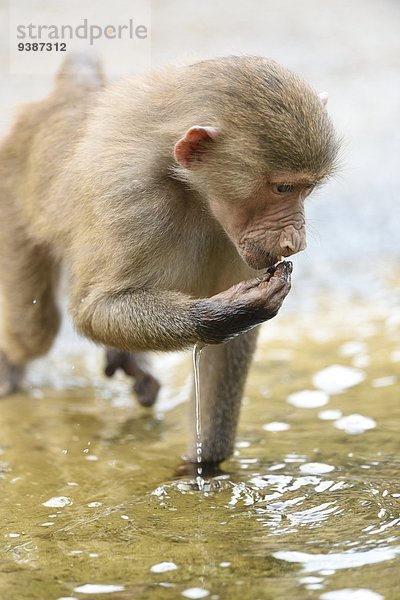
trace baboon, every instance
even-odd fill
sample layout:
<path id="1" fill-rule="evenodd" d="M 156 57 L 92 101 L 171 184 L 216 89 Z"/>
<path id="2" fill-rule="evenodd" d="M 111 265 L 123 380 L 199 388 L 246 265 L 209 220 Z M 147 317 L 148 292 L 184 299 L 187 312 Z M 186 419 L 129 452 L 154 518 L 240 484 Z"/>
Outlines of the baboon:
<path id="1" fill-rule="evenodd" d="M 243 389 L 256 341 L 257 325 L 275 316 L 290 288 L 291 262 L 277 260 L 305 249 L 304 199 L 334 171 L 339 143 L 325 107 L 326 95 L 319 95 L 298 77 L 275 62 L 262 57 L 229 57 L 200 61 L 187 67 L 171 67 L 158 72 L 106 85 L 97 61 L 80 57 L 68 57 L 56 79 L 55 88 L 47 99 L 23 107 L 0 151 L 0 276 L 2 307 L 2 335 L 0 341 L 0 388 L 3 396 L 17 387 L 25 364 L 48 351 L 59 327 L 59 314 L 54 297 L 61 265 L 68 270 L 70 285 L 70 309 L 77 331 L 108 348 L 106 373 L 111 376 L 119 367 L 134 377 L 140 401 L 147 406 L 154 402 L 159 383 L 137 359 L 137 352 L 178 350 L 200 343 L 208 345 L 203 354 L 201 368 L 203 463 L 219 463 L 232 453 Z M 188 460 L 196 461 L 194 440 L 190 441 Z"/>

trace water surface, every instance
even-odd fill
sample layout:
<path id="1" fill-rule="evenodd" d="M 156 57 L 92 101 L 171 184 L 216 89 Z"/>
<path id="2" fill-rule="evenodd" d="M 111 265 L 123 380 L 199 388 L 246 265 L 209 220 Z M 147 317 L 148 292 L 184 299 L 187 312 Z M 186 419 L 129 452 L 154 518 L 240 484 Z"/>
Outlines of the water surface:
<path id="1" fill-rule="evenodd" d="M 398 598 L 400 563 L 400 437 L 399 375 L 400 367 L 400 313 L 393 307 L 390 311 L 360 304 L 343 306 L 339 315 L 331 303 L 306 318 L 286 313 L 264 327 L 246 391 L 235 455 L 223 465 L 224 473 L 207 481 L 202 493 L 194 490 L 189 478 L 175 476 L 187 439 L 187 406 L 180 401 L 187 395 L 191 370 L 191 354 L 158 359 L 155 365 L 166 383 L 159 407 L 152 413 L 135 406 L 126 380 L 107 381 L 102 378 L 98 352 L 84 345 L 75 356 L 73 346 L 59 350 L 30 368 L 26 392 L 1 401 L 0 454 L 0 552 L 0 597 L 8 600 L 76 598 L 154 598 L 205 597 L 226 599 L 349 598 Z"/>

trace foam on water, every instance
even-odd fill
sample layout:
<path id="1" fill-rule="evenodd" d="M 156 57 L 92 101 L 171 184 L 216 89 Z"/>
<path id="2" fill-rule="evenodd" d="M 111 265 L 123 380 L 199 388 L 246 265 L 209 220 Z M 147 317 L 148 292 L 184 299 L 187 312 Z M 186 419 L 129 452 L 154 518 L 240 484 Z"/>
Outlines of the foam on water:
<path id="1" fill-rule="evenodd" d="M 384 600 L 384 596 L 370 590 L 363 588 L 357 589 L 353 589 L 347 588 L 345 589 L 335 590 L 324 593 L 320 596 L 320 600 Z"/>
<path id="2" fill-rule="evenodd" d="M 46 507 L 57 508 L 62 508 L 71 504 L 72 504 L 72 500 L 69 498 L 65 496 L 60 496 L 56 497 L 53 497 L 46 501 L 41 504 Z"/>
<path id="3" fill-rule="evenodd" d="M 345 431 L 346 433 L 354 435 L 363 433 L 367 430 L 372 429 L 376 427 L 376 423 L 374 419 L 358 414 L 352 414 L 341 418 L 334 422 L 334 426 L 338 429 Z"/>
<path id="4" fill-rule="evenodd" d="M 154 573 L 162 573 L 170 571 L 177 570 L 178 566 L 174 563 L 165 561 L 160 563 L 155 564 L 150 567 L 150 571 Z"/>
<path id="5" fill-rule="evenodd" d="M 299 563 L 302 564 L 304 571 L 311 572 L 331 568 L 336 570 L 341 569 L 346 569 L 364 566 L 382 562 L 393 559 L 400 555 L 400 546 L 384 548 L 376 548 L 369 550 L 356 552 L 351 550 L 340 553 L 320 554 L 310 554 L 302 552 L 290 551 L 278 551 L 273 554 L 274 557 L 289 562 Z"/>
<path id="6" fill-rule="evenodd" d="M 263 431 L 274 432 L 279 432 L 286 431 L 290 429 L 290 425 L 286 423 L 282 422 L 271 422 L 266 424 L 265 423 L 262 427 Z"/>
<path id="7" fill-rule="evenodd" d="M 366 376 L 364 372 L 358 369 L 340 365 L 332 365 L 316 373 L 313 377 L 313 385 L 329 394 L 334 394 L 339 393 L 364 381 Z"/>
<path id="8" fill-rule="evenodd" d="M 126 587 L 121 585 L 101 584 L 85 584 L 74 588 L 74 591 L 83 594 L 97 594 L 117 592 L 123 591 Z"/>
<path id="9" fill-rule="evenodd" d="M 322 474 L 330 472 L 334 470 L 335 468 L 334 466 L 323 463 L 320 463 L 315 462 L 311 463 L 308 463 L 302 464 L 299 468 L 300 471 L 304 473 L 313 474 Z"/>
<path id="10" fill-rule="evenodd" d="M 326 405 L 329 401 L 329 395 L 325 392 L 321 390 L 301 390 L 303 391 L 296 392 L 289 395 L 287 399 L 288 403 L 300 408 L 315 408 L 320 407 Z"/>
<path id="11" fill-rule="evenodd" d="M 208 596 L 209 596 L 209 591 L 203 588 L 193 587 L 194 588 L 189 588 L 185 590 L 180 594 L 183 596 L 191 600 L 196 600 L 204 598 Z"/>

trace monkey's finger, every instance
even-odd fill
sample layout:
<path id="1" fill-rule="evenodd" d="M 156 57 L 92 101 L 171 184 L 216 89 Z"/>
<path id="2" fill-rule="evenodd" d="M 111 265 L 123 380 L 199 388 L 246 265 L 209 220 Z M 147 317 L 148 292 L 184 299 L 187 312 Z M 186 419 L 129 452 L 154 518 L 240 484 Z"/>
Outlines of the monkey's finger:
<path id="1" fill-rule="evenodd" d="M 291 273 L 293 268 L 293 264 L 289 261 L 284 261 L 275 266 L 269 267 L 263 275 L 258 278 L 259 284 L 263 284 L 268 283 L 271 279 L 276 278 L 280 278 L 285 280 L 289 277 Z"/>
<path id="2" fill-rule="evenodd" d="M 263 273 L 255 279 L 257 280 L 259 284 L 264 283 L 269 281 L 273 275 L 273 271 L 271 271 L 268 269 L 269 270 Z"/>
<path id="3" fill-rule="evenodd" d="M 272 292 L 274 293 L 268 293 L 265 299 L 265 309 L 269 315 L 275 316 L 279 310 L 284 300 L 288 294 L 291 288 L 290 279 L 284 284 Z"/>
<path id="4" fill-rule="evenodd" d="M 261 277 L 256 277 L 256 278 L 248 280 L 243 281 L 238 284 L 231 289 L 235 289 L 241 294 L 244 292 L 252 290 L 254 288 L 258 287 L 262 281 L 264 281 L 265 280 Z"/>
<path id="5" fill-rule="evenodd" d="M 269 295 L 274 294 L 279 290 L 283 289 L 288 283 L 290 286 L 291 278 L 289 272 L 287 275 L 274 276 L 270 280 L 259 285 L 259 289 L 266 293 L 268 292 Z"/>
<path id="6" fill-rule="evenodd" d="M 288 279 L 290 276 L 293 270 L 293 263 L 290 261 L 282 261 L 282 262 L 278 264 L 273 275 L 273 277 L 282 277 L 286 279 Z"/>
<path id="7" fill-rule="evenodd" d="M 293 270 L 293 266 L 292 262 L 288 261 L 283 262 L 278 264 L 273 274 L 270 278 L 267 283 L 275 283 L 279 282 L 282 284 L 290 280 L 292 271 Z"/>
<path id="8" fill-rule="evenodd" d="M 264 272 L 259 275 L 253 279 L 241 283 L 245 284 L 242 289 L 242 291 L 249 290 L 257 287 L 264 283 L 268 283 L 273 275 L 276 267 L 270 267 Z"/>

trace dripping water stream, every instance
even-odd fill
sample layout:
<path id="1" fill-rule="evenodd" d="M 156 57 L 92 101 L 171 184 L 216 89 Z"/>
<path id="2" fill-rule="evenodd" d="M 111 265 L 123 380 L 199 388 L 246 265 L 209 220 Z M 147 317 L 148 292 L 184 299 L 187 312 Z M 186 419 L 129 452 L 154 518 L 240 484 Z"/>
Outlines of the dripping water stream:
<path id="1" fill-rule="evenodd" d="M 195 395 L 195 410 L 196 432 L 196 450 L 197 470 L 196 481 L 199 491 L 203 491 L 205 482 L 202 476 L 203 469 L 202 466 L 202 442 L 201 419 L 201 401 L 200 378 L 200 358 L 203 346 L 197 343 L 193 349 L 193 363 L 194 373 Z"/>

